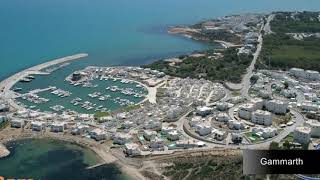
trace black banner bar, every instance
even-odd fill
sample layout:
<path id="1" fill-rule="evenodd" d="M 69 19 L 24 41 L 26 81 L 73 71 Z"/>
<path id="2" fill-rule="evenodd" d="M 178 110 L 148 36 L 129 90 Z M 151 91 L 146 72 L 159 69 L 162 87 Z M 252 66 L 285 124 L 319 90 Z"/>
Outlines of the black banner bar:
<path id="1" fill-rule="evenodd" d="M 320 174 L 320 150 L 243 150 L 243 174 L 247 175 L 256 174 Z"/>

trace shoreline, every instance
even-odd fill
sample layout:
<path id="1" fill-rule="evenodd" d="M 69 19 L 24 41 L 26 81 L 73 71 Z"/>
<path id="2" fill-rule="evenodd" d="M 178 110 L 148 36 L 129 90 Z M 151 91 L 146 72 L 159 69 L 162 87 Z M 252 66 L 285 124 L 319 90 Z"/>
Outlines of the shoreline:
<path id="1" fill-rule="evenodd" d="M 31 132 L 22 132 L 21 129 L 13 129 L 9 127 L 2 130 L 2 132 L 7 131 L 11 131 L 4 136 L 0 134 L 0 143 L 5 145 L 6 143 L 20 140 L 37 139 L 44 139 L 61 141 L 77 145 L 84 148 L 91 150 L 96 155 L 99 160 L 96 165 L 111 164 L 116 166 L 124 175 L 128 176 L 133 179 L 140 180 L 146 179 L 139 171 L 138 169 L 128 164 L 115 156 L 110 152 L 110 148 L 105 144 L 100 144 L 100 143 L 90 139 L 82 138 L 76 136 L 66 135 L 65 134 L 48 132 L 42 133 L 30 131 Z"/>
<path id="2" fill-rule="evenodd" d="M 208 41 L 201 39 L 196 38 L 194 37 L 194 33 L 199 33 L 199 31 L 198 29 L 194 29 L 189 27 L 172 27 L 174 28 L 170 28 L 167 32 L 169 33 L 167 34 L 180 35 L 188 39 L 191 39 L 200 42 L 204 43 L 208 43 Z M 219 40 L 217 39 L 213 41 L 221 46 L 221 47 L 225 49 L 233 47 L 237 47 L 241 46 L 241 45 L 233 43 L 234 42 L 223 41 L 225 40 Z"/>
<path id="3" fill-rule="evenodd" d="M 13 100 L 15 96 L 15 94 L 11 89 L 19 80 L 27 76 L 34 74 L 42 74 L 47 75 L 48 73 L 40 71 L 43 69 L 59 64 L 75 60 L 79 60 L 88 56 L 88 54 L 84 53 L 79 53 L 81 54 L 77 54 L 56 59 L 49 61 L 30 67 L 12 75 L 5 79 L 0 82 L 0 92 L 3 99 L 7 99 L 9 105 L 15 109 L 19 110 L 23 110 L 26 108 L 24 108 L 19 105 Z"/>

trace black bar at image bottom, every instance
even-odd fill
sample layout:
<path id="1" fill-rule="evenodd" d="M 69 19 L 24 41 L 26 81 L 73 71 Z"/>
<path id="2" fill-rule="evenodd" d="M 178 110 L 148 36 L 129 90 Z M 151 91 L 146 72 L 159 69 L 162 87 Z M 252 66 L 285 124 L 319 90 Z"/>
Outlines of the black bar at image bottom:
<path id="1" fill-rule="evenodd" d="M 247 175 L 260 174 L 320 174 L 320 150 L 243 150 L 243 174 Z"/>

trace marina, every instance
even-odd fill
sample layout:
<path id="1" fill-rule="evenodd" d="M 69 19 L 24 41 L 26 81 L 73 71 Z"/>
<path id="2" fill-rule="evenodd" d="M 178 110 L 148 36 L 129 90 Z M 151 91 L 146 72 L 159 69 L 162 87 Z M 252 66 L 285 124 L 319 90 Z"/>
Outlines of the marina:
<path id="1" fill-rule="evenodd" d="M 28 109 L 32 109 L 38 111 L 47 112 L 62 113 L 66 111 L 74 111 L 80 113 L 88 113 L 92 114 L 96 112 L 106 112 L 130 105 L 133 105 L 143 100 L 147 92 L 141 85 L 130 81 L 109 78 L 101 80 L 96 79 L 89 82 L 75 83 L 62 82 L 64 86 L 60 88 L 52 86 L 42 89 L 29 90 L 28 92 L 22 91 L 14 91 L 22 94 L 17 97 L 17 102 L 22 106 Z M 22 87 L 24 83 L 17 86 Z"/>

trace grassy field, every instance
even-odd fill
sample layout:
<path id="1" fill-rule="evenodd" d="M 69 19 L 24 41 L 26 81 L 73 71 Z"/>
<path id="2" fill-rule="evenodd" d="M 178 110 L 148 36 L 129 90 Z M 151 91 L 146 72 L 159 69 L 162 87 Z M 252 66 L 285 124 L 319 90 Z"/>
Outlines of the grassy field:
<path id="1" fill-rule="evenodd" d="M 108 112 L 97 112 L 94 114 L 94 118 L 97 119 L 108 116 L 111 114 Z"/>
<path id="2" fill-rule="evenodd" d="M 260 137 L 256 135 L 251 132 L 247 132 L 246 134 L 245 132 L 245 136 L 249 138 L 247 139 L 250 139 L 250 141 L 252 142 L 250 143 L 255 143 L 265 140 L 260 138 L 262 137 Z M 251 137 L 255 139 L 256 140 L 253 140 L 251 139 L 250 138 Z"/>
<path id="3" fill-rule="evenodd" d="M 277 115 L 273 117 L 273 121 L 272 119 L 274 125 L 286 124 L 286 123 L 290 122 L 292 118 L 290 118 L 292 117 L 288 114 L 284 116 L 282 115 Z"/>
<path id="4" fill-rule="evenodd" d="M 285 18 L 288 14 L 284 17 L 281 15 L 277 15 L 271 24 L 271 28 L 275 33 L 269 35 L 265 35 L 264 38 L 262 50 L 261 55 L 257 64 L 257 67 L 263 69 L 267 68 L 276 69 L 288 70 L 290 68 L 295 67 L 320 71 L 320 38 L 314 37 L 307 37 L 301 40 L 294 39 L 294 38 L 287 34 L 288 33 L 297 32 L 295 33 L 309 32 L 307 33 L 316 32 L 320 32 L 320 20 L 310 20 L 315 17 L 315 13 L 304 13 L 298 17 L 300 17 L 295 19 L 289 18 Z"/>
<path id="5" fill-rule="evenodd" d="M 281 141 L 282 143 L 286 141 L 291 142 L 292 142 L 294 141 L 294 137 L 293 133 L 291 133 L 282 140 Z"/>
<path id="6" fill-rule="evenodd" d="M 279 33 L 288 32 L 297 33 L 306 32 L 311 33 L 320 32 L 320 23 L 318 19 L 319 13 L 317 12 L 305 12 L 307 11 L 296 14 L 293 14 L 289 12 L 279 12 L 271 23 L 272 29 L 273 31 Z"/>
<path id="7" fill-rule="evenodd" d="M 0 123 L 0 130 L 4 129 L 5 128 L 10 124 L 9 121 L 5 121 L 5 122 Z"/>
<path id="8" fill-rule="evenodd" d="M 292 175 L 269 175 L 268 179 L 265 175 L 259 175 L 251 176 L 243 175 L 242 170 L 242 156 L 239 154 L 225 154 L 224 155 L 222 151 L 220 155 L 209 155 L 189 156 L 173 158 L 164 162 L 171 164 L 163 169 L 163 175 L 168 177 L 173 180 L 178 180 L 182 179 L 187 180 L 233 180 L 263 180 L 267 179 L 272 180 L 286 180 L 297 179 Z M 228 153 L 228 150 L 223 152 Z"/>
<path id="9" fill-rule="evenodd" d="M 287 35 L 272 34 L 272 35 L 265 36 L 261 55 L 259 59 L 261 63 L 259 67 L 266 68 L 270 67 L 273 68 L 286 70 L 292 67 L 296 67 L 315 70 L 320 70 L 320 39 L 315 38 L 311 40 L 312 39 L 306 40 L 297 40 L 293 39 Z"/>

